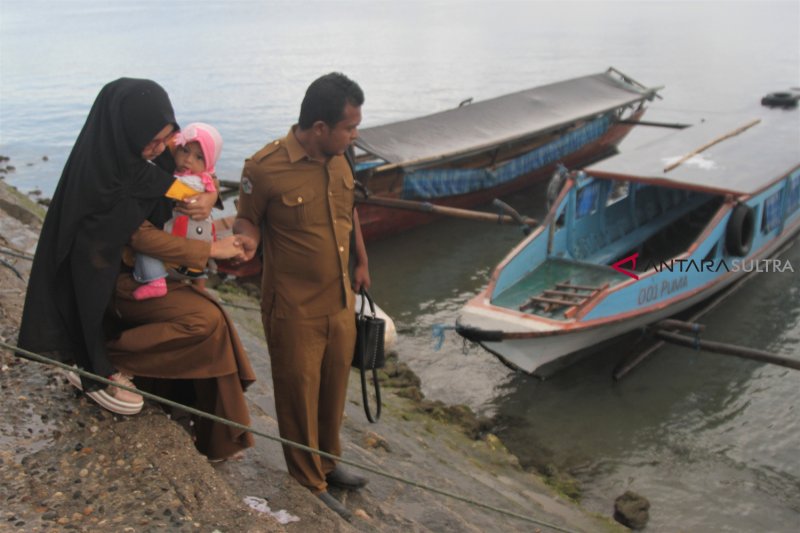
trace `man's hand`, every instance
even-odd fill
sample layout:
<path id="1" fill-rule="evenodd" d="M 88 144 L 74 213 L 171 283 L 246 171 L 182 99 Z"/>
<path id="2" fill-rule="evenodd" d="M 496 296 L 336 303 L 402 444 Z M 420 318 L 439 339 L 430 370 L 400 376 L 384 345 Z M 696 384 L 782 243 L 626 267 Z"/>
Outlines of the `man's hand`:
<path id="1" fill-rule="evenodd" d="M 176 210 L 181 213 L 188 216 L 193 220 L 203 220 L 209 217 L 213 208 L 216 203 L 218 194 L 217 192 L 204 192 L 190 197 L 183 201 L 177 203 Z"/>
<path id="2" fill-rule="evenodd" d="M 363 286 L 364 290 L 369 290 L 371 283 L 368 266 L 366 265 L 359 265 L 355 267 L 353 275 L 353 290 L 357 293 L 359 293 Z"/>

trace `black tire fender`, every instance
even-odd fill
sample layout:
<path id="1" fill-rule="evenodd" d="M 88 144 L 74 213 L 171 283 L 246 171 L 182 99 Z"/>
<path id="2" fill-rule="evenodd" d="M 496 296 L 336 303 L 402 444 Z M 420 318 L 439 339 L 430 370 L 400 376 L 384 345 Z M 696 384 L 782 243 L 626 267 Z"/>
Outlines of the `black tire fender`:
<path id="1" fill-rule="evenodd" d="M 731 255 L 743 257 L 747 255 L 750 251 L 755 232 L 755 217 L 754 210 L 749 206 L 740 202 L 732 210 L 726 229 L 726 235 L 725 240 L 727 252 Z"/>
<path id="2" fill-rule="evenodd" d="M 774 92 L 776 93 L 771 93 L 765 96 L 761 99 L 761 104 L 765 106 L 772 107 L 792 108 L 798 106 L 798 99 L 800 99 L 800 94 L 794 94 L 790 92 Z"/>

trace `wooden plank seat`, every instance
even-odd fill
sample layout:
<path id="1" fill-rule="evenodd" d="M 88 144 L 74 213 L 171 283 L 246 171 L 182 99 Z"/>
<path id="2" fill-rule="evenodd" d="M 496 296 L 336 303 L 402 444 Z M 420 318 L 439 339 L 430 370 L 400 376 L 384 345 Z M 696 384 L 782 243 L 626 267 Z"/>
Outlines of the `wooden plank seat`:
<path id="1" fill-rule="evenodd" d="M 578 290 L 589 291 L 596 291 L 602 287 L 593 286 L 579 285 L 573 285 L 568 281 L 561 283 L 556 283 L 556 289 L 566 288 Z"/>
<path id="2" fill-rule="evenodd" d="M 546 290 L 542 293 L 545 297 L 556 296 L 560 296 L 576 298 L 585 298 L 586 294 L 582 293 L 565 291 L 561 290 Z"/>
<path id="3" fill-rule="evenodd" d="M 572 284 L 568 281 L 555 284 L 556 289 L 548 289 L 544 290 L 538 295 L 530 297 L 526 302 L 519 306 L 519 310 L 524 311 L 541 305 L 548 312 L 560 307 L 564 307 L 564 316 L 570 318 L 576 314 L 581 308 L 591 301 L 610 285 L 608 283 L 598 286 L 574 285 Z"/>

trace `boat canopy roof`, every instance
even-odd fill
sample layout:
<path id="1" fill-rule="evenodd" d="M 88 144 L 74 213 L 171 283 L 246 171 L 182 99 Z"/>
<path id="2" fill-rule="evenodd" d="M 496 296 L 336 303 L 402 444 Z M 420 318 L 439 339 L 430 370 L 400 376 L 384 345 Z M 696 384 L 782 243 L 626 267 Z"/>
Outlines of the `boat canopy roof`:
<path id="1" fill-rule="evenodd" d="M 597 177 L 648 182 L 674 188 L 687 188 L 717 193 L 729 193 L 737 195 L 752 195 L 785 176 L 800 166 L 800 110 L 789 110 L 760 107 L 748 112 L 709 118 L 703 122 L 636 148 L 631 149 L 586 168 L 586 173 Z"/>
<path id="2" fill-rule="evenodd" d="M 478 152 L 505 143 L 533 137 L 647 98 L 652 98 L 658 89 L 648 89 L 624 81 L 617 71 L 612 68 L 606 72 L 577 78 L 510 94 L 417 118 L 359 130 L 359 137 L 355 143 L 360 149 L 399 166 L 416 166 Z"/>

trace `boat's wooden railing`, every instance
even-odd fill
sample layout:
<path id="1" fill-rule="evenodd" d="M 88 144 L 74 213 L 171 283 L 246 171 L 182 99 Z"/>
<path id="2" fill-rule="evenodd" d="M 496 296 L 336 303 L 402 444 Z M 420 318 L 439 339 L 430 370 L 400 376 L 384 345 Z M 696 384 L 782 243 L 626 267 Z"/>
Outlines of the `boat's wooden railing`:
<path id="1" fill-rule="evenodd" d="M 518 307 L 521 312 L 541 305 L 543 311 L 550 312 L 563 309 L 563 313 L 566 318 L 572 318 L 583 308 L 595 300 L 609 286 L 608 282 L 598 287 L 572 284 L 569 280 L 561 283 L 556 283 L 555 288 L 542 291 L 539 295 L 530 297 L 528 301 Z"/>

